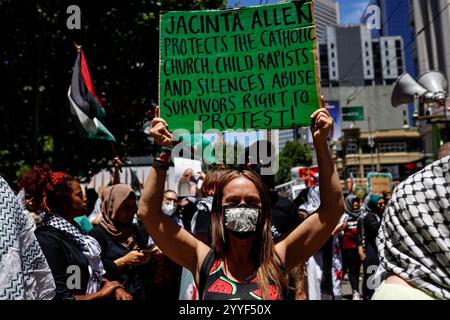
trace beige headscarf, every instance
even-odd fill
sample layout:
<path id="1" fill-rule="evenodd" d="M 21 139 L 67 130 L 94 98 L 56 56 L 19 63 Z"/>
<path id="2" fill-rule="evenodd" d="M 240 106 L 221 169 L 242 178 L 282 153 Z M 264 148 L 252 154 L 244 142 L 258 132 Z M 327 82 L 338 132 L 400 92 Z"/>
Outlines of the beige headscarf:
<path id="1" fill-rule="evenodd" d="M 134 238 L 132 217 L 130 216 L 128 220 L 130 222 L 124 225 L 118 222 L 118 210 L 131 193 L 134 195 L 134 191 L 129 185 L 123 184 L 117 184 L 110 187 L 106 188 L 103 194 L 102 205 L 101 204 L 102 217 L 100 224 L 109 234 L 113 236 L 116 241 L 125 247 L 131 250 L 133 249 L 137 249 L 137 244 Z"/>

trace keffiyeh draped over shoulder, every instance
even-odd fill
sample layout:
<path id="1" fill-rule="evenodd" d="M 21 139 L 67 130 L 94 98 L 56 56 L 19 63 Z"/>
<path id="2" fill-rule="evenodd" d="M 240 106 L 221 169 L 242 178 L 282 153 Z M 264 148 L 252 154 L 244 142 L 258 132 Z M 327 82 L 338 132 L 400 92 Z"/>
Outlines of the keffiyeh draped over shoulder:
<path id="1" fill-rule="evenodd" d="M 101 258 L 101 249 L 100 245 L 95 238 L 82 233 L 81 229 L 72 224 L 57 214 L 46 215 L 44 222 L 45 225 L 54 227 L 64 233 L 66 237 L 78 246 L 89 263 L 89 273 L 90 275 L 87 287 L 86 294 L 91 294 L 100 290 L 103 276 L 105 272 Z"/>
<path id="2" fill-rule="evenodd" d="M 23 205 L 9 187 L 4 179 L 0 176 L 0 300 L 33 300 L 52 299 L 55 294 L 55 283 L 50 269 L 39 244 L 34 234 L 35 225 L 31 217 L 25 214 Z"/>
<path id="3" fill-rule="evenodd" d="M 377 240 L 381 266 L 389 272 L 394 273 L 419 289 L 439 299 L 450 299 L 450 156 L 432 164 L 409 178 L 400 185 L 394 194 L 384 215 L 382 223 Z"/>

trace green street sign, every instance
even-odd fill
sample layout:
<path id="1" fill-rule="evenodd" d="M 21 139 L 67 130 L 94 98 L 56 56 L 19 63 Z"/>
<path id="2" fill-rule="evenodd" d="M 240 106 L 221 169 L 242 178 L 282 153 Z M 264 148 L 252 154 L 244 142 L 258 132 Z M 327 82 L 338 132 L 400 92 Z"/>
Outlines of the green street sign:
<path id="1" fill-rule="evenodd" d="M 364 113 L 364 107 L 362 106 L 357 106 L 353 107 L 344 107 L 342 110 L 343 117 L 343 121 L 363 121 L 365 120 Z"/>

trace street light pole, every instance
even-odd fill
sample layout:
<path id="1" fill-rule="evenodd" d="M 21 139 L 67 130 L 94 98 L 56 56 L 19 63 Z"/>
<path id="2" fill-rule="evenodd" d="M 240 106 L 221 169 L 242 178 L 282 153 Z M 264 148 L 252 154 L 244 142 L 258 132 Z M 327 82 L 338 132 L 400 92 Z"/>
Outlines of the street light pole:
<path id="1" fill-rule="evenodd" d="M 449 97 L 446 97 L 443 101 L 444 114 L 445 124 L 445 133 L 444 137 L 445 141 L 444 141 L 445 143 L 449 142 L 449 122 L 447 116 L 447 98 Z"/>
<path id="2" fill-rule="evenodd" d="M 374 165 L 373 150 L 375 143 L 372 136 L 371 123 L 370 116 L 368 116 L 369 135 L 368 138 L 368 144 L 371 150 L 371 169 L 373 173 L 374 171 Z"/>

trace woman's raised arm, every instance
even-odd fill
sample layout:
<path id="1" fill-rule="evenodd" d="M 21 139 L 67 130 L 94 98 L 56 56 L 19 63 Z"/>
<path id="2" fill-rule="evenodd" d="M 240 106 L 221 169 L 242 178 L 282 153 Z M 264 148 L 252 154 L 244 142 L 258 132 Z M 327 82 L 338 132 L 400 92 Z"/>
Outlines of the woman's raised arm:
<path id="1" fill-rule="evenodd" d="M 152 167 L 148 177 L 140 200 L 138 214 L 146 229 L 162 252 L 174 261 L 179 264 L 190 270 L 196 278 L 198 277 L 199 265 L 204 259 L 210 248 L 204 244 L 174 222 L 167 216 L 163 214 L 161 209 L 163 197 L 166 175 L 166 170 L 163 163 L 167 164 L 168 158 L 160 157 L 157 161 L 161 165 Z M 158 144 L 164 147 L 172 147 L 172 136 L 167 129 L 167 124 L 163 119 L 159 118 L 159 107 L 157 107 L 156 116 L 152 123 L 152 128 L 150 132 Z"/>

